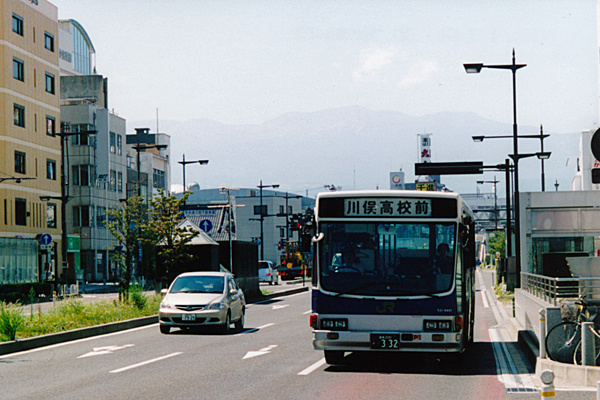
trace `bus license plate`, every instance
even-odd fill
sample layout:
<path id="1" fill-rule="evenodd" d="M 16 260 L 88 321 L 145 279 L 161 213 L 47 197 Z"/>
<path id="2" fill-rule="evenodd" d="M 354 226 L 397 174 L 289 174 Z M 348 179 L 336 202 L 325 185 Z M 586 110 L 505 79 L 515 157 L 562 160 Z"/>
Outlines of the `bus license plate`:
<path id="1" fill-rule="evenodd" d="M 400 339 L 400 334 L 371 334 L 370 338 L 371 340 L 371 349 L 394 350 L 399 349 Z"/>
<path id="2" fill-rule="evenodd" d="M 182 314 L 182 321 L 195 321 L 196 317 L 196 315 L 194 314 Z"/>

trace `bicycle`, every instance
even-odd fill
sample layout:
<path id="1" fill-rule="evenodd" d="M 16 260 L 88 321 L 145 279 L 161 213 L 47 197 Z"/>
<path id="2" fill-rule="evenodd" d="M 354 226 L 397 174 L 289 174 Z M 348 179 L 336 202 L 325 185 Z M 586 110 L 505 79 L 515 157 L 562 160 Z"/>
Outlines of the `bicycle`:
<path id="1" fill-rule="evenodd" d="M 596 356 L 595 354 L 596 365 L 598 365 L 600 360 L 600 336 L 596 331 L 600 325 L 595 321 L 598 316 L 597 312 L 590 311 L 590 304 L 581 297 L 575 303 L 578 307 L 577 316 L 576 321 L 567 320 L 562 322 L 551 329 L 546 336 L 545 341 L 546 351 L 549 358 L 555 361 L 565 363 L 572 363 L 577 365 L 581 365 L 581 334 L 583 322 L 594 322 L 594 330 L 595 346 Z"/>

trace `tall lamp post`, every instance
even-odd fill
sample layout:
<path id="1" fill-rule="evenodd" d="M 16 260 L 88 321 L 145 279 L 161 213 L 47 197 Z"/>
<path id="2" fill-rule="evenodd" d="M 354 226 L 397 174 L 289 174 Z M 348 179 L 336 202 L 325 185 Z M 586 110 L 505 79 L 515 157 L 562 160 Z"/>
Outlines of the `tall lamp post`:
<path id="1" fill-rule="evenodd" d="M 492 183 L 494 184 L 494 218 L 495 230 L 499 229 L 498 228 L 498 219 L 497 198 L 497 186 L 498 180 L 496 180 L 496 176 L 494 176 L 494 180 L 492 181 L 477 181 L 477 184 Z"/>
<path id="2" fill-rule="evenodd" d="M 68 284 L 67 272 L 68 265 L 67 258 L 68 254 L 66 212 L 66 204 L 69 200 L 68 189 L 66 182 L 66 171 L 65 164 L 69 162 L 65 158 L 65 140 L 68 136 L 96 134 L 97 130 L 73 132 L 70 132 L 70 123 L 65 121 L 61 122 L 61 132 L 55 134 L 60 137 L 61 157 L 61 196 L 40 196 L 40 200 L 46 202 L 52 199 L 61 201 L 61 246 L 62 260 L 63 284 Z M 55 266 L 54 288 L 54 292 L 57 292 L 57 279 L 58 270 Z"/>
<path id="3" fill-rule="evenodd" d="M 540 139 L 541 143 L 541 153 L 544 153 L 544 139 L 550 136 L 549 134 L 544 134 L 542 125 L 540 125 L 540 135 L 518 135 L 518 138 L 533 138 Z M 472 136 L 473 142 L 481 142 L 485 139 L 504 138 L 510 138 L 513 136 L 502 135 L 504 136 L 487 136 L 481 135 L 479 136 Z M 544 163 L 545 159 L 541 157 L 541 192 L 545 191 L 545 178 Z"/>
<path id="4" fill-rule="evenodd" d="M 202 160 L 186 161 L 185 158 L 185 154 L 183 154 L 183 158 L 182 161 L 178 161 L 179 164 L 182 164 L 183 168 L 183 188 L 184 194 L 187 190 L 186 183 L 186 177 L 185 168 L 187 164 L 192 164 L 197 163 L 201 165 L 205 165 L 208 164 L 209 160 Z M 186 202 L 184 199 L 184 204 L 185 206 Z"/>
<path id="5" fill-rule="evenodd" d="M 263 224 L 265 215 L 267 214 L 263 208 L 263 188 L 271 187 L 272 188 L 278 188 L 280 184 L 263 185 L 262 179 L 257 187 L 260 189 L 260 259 L 263 260 L 264 258 L 264 239 Z"/>
<path id="6" fill-rule="evenodd" d="M 138 198 L 142 196 L 141 190 L 140 165 L 140 152 L 150 149 L 164 150 L 169 146 L 166 144 L 141 144 L 138 137 L 137 145 L 131 146 L 137 153 L 136 165 L 137 173 L 137 182 L 138 188 L 137 192 Z M 141 243 L 138 235 L 138 254 L 139 270 L 138 272 L 139 276 L 143 278 L 144 275 L 143 260 L 141 249 Z M 140 202 L 140 207 L 141 209 L 144 202 Z M 140 208 L 140 218 L 143 214 Z M 145 181 L 148 182 L 148 179 Z"/>
<path id="7" fill-rule="evenodd" d="M 526 66 L 526 64 L 516 64 L 515 53 L 513 48 L 512 57 L 512 64 L 498 65 L 486 65 L 482 63 L 468 64 L 463 64 L 467 73 L 480 73 L 482 68 L 501 69 L 511 70 L 512 74 L 513 113 L 513 154 L 518 156 L 518 138 L 517 117 L 516 94 L 516 74 L 517 70 Z M 520 287 L 520 278 L 521 266 L 520 257 L 521 253 L 520 234 L 519 188 L 518 157 L 514 158 L 514 176 L 515 180 L 514 184 L 515 234 L 516 287 Z"/>

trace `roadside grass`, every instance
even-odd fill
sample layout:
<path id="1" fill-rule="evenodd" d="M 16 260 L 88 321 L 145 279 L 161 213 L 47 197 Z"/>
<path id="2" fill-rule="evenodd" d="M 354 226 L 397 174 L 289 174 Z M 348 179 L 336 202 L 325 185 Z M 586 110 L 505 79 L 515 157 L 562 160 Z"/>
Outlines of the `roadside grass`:
<path id="1" fill-rule="evenodd" d="M 116 300 L 85 303 L 75 298 L 59 302 L 55 306 L 44 312 L 38 308 L 37 312 L 27 316 L 23 316 L 23 307 L 19 304 L 8 304 L 2 303 L 0 309 L 0 341 L 6 341 L 36 336 L 109 323 L 146 316 L 156 315 L 162 298 L 161 294 L 146 295 L 134 291 L 130 293 L 129 300 L 120 302 Z"/>
<path id="2" fill-rule="evenodd" d="M 514 297 L 514 293 L 511 291 L 506 290 L 502 291 L 505 286 L 501 284 L 494 286 L 494 291 L 499 301 L 505 304 L 513 303 L 512 302 Z"/>

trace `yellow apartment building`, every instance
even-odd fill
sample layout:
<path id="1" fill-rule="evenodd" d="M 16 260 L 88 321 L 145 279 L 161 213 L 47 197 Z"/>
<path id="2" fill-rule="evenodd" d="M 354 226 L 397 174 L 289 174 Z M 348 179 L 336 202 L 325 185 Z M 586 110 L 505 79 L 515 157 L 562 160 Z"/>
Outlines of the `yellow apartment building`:
<path id="1" fill-rule="evenodd" d="M 53 280 L 55 267 L 62 265 L 61 248 L 61 221 L 60 208 L 61 184 L 60 171 L 61 161 L 60 138 L 56 133 L 60 131 L 60 92 L 57 7 L 44 0 L 0 0 L 1 13 L 0 48 L 0 59 L 2 67 L 0 77 L 0 181 L 0 284 Z M 50 197 L 51 201 L 41 201 L 40 196 Z M 59 266 L 58 277 L 63 273 Z"/>

